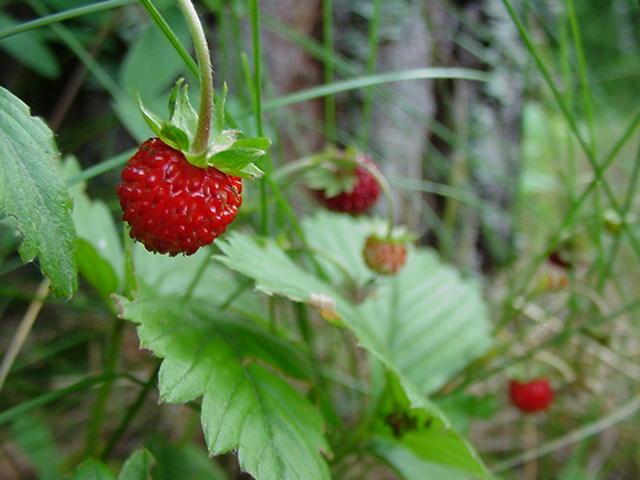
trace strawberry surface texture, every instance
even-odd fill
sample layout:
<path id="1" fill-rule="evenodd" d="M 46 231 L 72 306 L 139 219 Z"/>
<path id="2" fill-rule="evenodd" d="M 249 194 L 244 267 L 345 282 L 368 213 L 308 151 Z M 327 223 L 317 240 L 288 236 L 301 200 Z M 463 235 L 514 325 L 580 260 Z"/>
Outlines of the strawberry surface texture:
<path id="1" fill-rule="evenodd" d="M 117 192 L 123 212 L 123 218 L 130 226 L 130 236 L 141 243 L 150 251 L 174 256 L 180 254 L 191 255 L 201 247 L 213 242 L 235 218 L 242 203 L 242 179 L 225 173 L 213 167 L 200 168 L 189 163 L 181 152 L 172 148 L 156 137 L 142 144 L 123 170 Z"/>

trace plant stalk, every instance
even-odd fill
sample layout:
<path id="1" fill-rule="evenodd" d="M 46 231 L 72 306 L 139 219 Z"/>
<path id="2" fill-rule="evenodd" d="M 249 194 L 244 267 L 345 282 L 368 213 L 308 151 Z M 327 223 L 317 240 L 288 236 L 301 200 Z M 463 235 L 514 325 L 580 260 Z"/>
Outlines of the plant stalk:
<path id="1" fill-rule="evenodd" d="M 198 121 L 195 137 L 191 149 L 193 154 L 197 156 L 205 154 L 209 142 L 213 112 L 213 100 L 214 96 L 213 81 L 213 74 L 209 49 L 204 31 L 196 10 L 191 0 L 177 0 L 187 23 L 194 45 L 199 70 L 200 80 L 200 101 Z"/>
<path id="2" fill-rule="evenodd" d="M 36 292 L 34 300 L 32 301 L 20 323 L 18 328 L 12 340 L 0 366 L 0 391 L 4 383 L 19 352 L 27 338 L 43 305 L 49 290 L 50 283 L 48 279 L 44 279 L 41 283 Z"/>

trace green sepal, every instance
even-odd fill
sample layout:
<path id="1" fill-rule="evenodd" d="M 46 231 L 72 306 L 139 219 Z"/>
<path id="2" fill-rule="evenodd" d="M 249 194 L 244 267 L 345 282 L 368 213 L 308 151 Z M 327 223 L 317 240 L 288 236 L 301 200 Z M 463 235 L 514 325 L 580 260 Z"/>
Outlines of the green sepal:
<path id="1" fill-rule="evenodd" d="M 172 90 L 169 99 L 170 121 L 165 121 L 147 109 L 138 95 L 139 107 L 144 119 L 156 136 L 169 146 L 182 152 L 187 160 L 193 165 L 200 168 L 213 167 L 225 173 L 244 178 L 260 178 L 263 173 L 253 162 L 265 154 L 272 142 L 266 137 L 251 137 L 241 138 L 242 132 L 238 130 L 224 129 L 225 119 L 225 105 L 228 88 L 224 84 L 222 95 L 216 100 L 208 145 L 204 153 L 194 154 L 192 147 L 196 134 L 198 122 L 198 116 L 189 99 L 188 92 L 188 86 L 183 79 L 179 79 Z"/>
<path id="2" fill-rule="evenodd" d="M 342 193 L 351 191 L 354 187 L 357 181 L 356 169 L 358 151 L 352 148 L 340 150 L 332 146 L 319 153 L 311 157 L 313 167 L 305 173 L 305 180 L 307 184 L 311 189 L 323 191 L 325 196 L 332 198 Z"/>
<path id="3" fill-rule="evenodd" d="M 177 127 L 185 133 L 188 139 L 189 145 L 193 140 L 197 126 L 198 115 L 190 102 L 188 94 L 188 84 L 185 83 L 184 79 L 180 78 L 177 81 L 170 95 L 169 102 L 170 119 L 169 123 Z"/>
<path id="4" fill-rule="evenodd" d="M 394 244 L 407 244 L 415 242 L 417 239 L 416 235 L 403 226 L 395 226 L 392 230 L 390 236 L 388 233 L 388 225 L 384 222 L 380 221 L 373 224 L 369 237 L 373 237 L 382 241 Z"/>
<path id="5" fill-rule="evenodd" d="M 261 177 L 263 173 L 258 167 L 253 164 L 254 160 L 265 154 L 264 150 L 249 148 L 232 148 L 217 153 L 207 160 L 207 164 L 211 165 L 227 174 L 248 178 L 257 178 Z"/>

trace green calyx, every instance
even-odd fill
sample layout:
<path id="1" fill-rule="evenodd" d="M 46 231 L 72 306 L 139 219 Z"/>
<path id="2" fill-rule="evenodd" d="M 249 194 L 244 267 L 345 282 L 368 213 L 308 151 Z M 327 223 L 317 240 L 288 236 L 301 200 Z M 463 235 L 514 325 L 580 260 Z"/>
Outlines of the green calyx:
<path id="1" fill-rule="evenodd" d="M 354 187 L 357 180 L 356 169 L 361 160 L 362 154 L 352 147 L 345 150 L 340 150 L 332 146 L 310 158 L 312 166 L 305 174 L 305 182 L 311 189 L 323 191 L 326 196 L 330 198 L 334 197 L 342 193 L 351 191 Z"/>
<path id="2" fill-rule="evenodd" d="M 213 167 L 230 175 L 252 179 L 261 177 L 264 173 L 254 162 L 265 154 L 272 142 L 266 137 L 244 137 L 239 130 L 224 129 L 224 117 L 227 88 L 225 83 L 221 98 L 215 105 L 214 118 L 210 129 L 208 141 L 204 149 L 195 150 L 194 142 L 198 125 L 198 115 L 190 102 L 188 94 L 188 86 L 183 79 L 179 79 L 173 89 L 169 99 L 169 109 L 170 117 L 167 122 L 146 109 L 139 97 L 139 107 L 146 122 L 158 138 L 171 147 L 182 152 L 189 163 L 200 168 Z"/>
<path id="3" fill-rule="evenodd" d="M 403 226 L 399 226 L 393 227 L 390 232 L 387 224 L 381 222 L 378 224 L 374 225 L 372 230 L 368 238 L 372 238 L 379 241 L 395 245 L 406 245 L 416 241 L 416 235 Z"/>

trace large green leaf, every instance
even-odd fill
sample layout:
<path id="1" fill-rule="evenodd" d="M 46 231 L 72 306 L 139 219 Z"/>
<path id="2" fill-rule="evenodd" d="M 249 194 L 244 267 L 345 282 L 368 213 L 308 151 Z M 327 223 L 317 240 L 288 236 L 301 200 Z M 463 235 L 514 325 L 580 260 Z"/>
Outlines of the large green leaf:
<path id="1" fill-rule="evenodd" d="M 11 425 L 11 430 L 13 438 L 25 454 L 30 462 L 37 472 L 39 480 L 56 480 L 60 478 L 60 464 L 61 455 L 57 448 L 53 437 L 47 425 L 38 418 L 28 415 L 22 415 L 15 420 Z"/>
<path id="2" fill-rule="evenodd" d="M 124 260 L 120 238 L 110 211 L 103 202 L 90 199 L 86 193 L 84 184 L 78 184 L 70 189 L 74 205 L 72 216 L 76 228 L 78 239 L 77 258 L 80 271 L 87 281 L 94 286 L 99 293 L 105 297 L 118 291 L 123 282 Z M 64 169 L 66 177 L 69 178 L 80 173 L 80 167 L 75 157 L 68 157 L 65 162 Z"/>
<path id="3" fill-rule="evenodd" d="M 371 233 L 372 223 L 370 219 L 353 218 L 347 215 L 341 215 L 325 211 L 319 211 L 316 215 L 305 218 L 302 226 L 311 247 L 331 257 L 318 256 L 318 261 L 326 272 L 330 274 L 331 278 L 337 279 L 355 281 L 360 288 L 373 279 L 374 275 L 364 262 L 362 253 L 365 237 Z M 349 279 L 344 278 L 345 272 L 349 272 Z"/>
<path id="4" fill-rule="evenodd" d="M 64 184 L 57 172 L 56 164 L 59 154 L 51 131 L 42 120 L 31 116 L 28 106 L 4 88 L 0 87 L 0 211 L 15 217 L 17 227 L 24 237 L 20 247 L 20 256 L 27 262 L 38 256 L 41 269 L 50 280 L 54 293 L 61 297 L 70 297 L 77 286 L 77 270 L 75 260 L 75 231 L 71 216 L 71 200 Z"/>
<path id="5" fill-rule="evenodd" d="M 404 384 L 408 382 L 413 386 L 408 393 L 415 392 L 418 397 L 428 395 L 441 387 L 465 366 L 485 352 L 491 344 L 490 327 L 486 308 L 477 285 L 461 278 L 455 269 L 440 262 L 434 253 L 426 249 L 410 250 L 408 265 L 396 276 L 382 282 L 363 304 L 356 306 L 345 300 L 331 287 L 297 265 L 274 242 L 235 232 L 217 243 L 225 255 L 217 258 L 226 265 L 254 279 L 258 289 L 270 294 L 278 294 L 298 302 L 309 302 L 319 293 L 335 300 L 337 311 L 347 326 L 353 330 L 363 347 L 376 355 L 390 368 L 398 374 Z M 347 252 L 356 250 L 351 244 L 362 245 L 367 232 L 363 228 L 359 237 L 354 227 L 333 231 L 333 236 L 350 236 L 335 243 L 337 251 L 327 250 L 328 254 L 339 258 Z"/>
<path id="6" fill-rule="evenodd" d="M 451 431 L 438 426 L 421 432 L 412 432 L 399 439 L 392 436 L 377 435 L 372 438 L 367 446 L 369 451 L 386 462 L 406 480 L 424 479 L 435 480 L 468 480 L 476 478 L 489 478 L 488 474 L 479 461 L 475 461 L 464 442 Z"/>
<path id="7" fill-rule="evenodd" d="M 150 480 L 151 476 L 151 468 L 155 462 L 151 454 L 145 450 L 138 450 L 132 454 L 124 464 L 116 480 Z M 88 459 L 78 466 L 73 475 L 72 480 L 115 480 L 114 476 L 107 466 L 100 462 L 94 459 Z"/>
<path id="8" fill-rule="evenodd" d="M 150 480 L 151 468 L 155 462 L 151 454 L 145 450 L 140 450 L 133 453 L 125 463 L 122 468 L 117 480 Z"/>
<path id="9" fill-rule="evenodd" d="M 433 429 L 411 438 L 417 451 L 433 465 L 440 463 L 467 471 L 484 472 L 484 467 L 471 446 L 454 430 L 440 410 L 426 398 L 441 387 L 463 368 L 486 351 L 491 343 L 490 328 L 485 305 L 481 298 L 479 287 L 473 282 L 462 279 L 455 269 L 442 263 L 433 252 L 427 249 L 412 249 L 409 254 L 409 262 L 397 276 L 379 281 L 362 304 L 356 305 L 343 298 L 333 287 L 320 280 L 297 264 L 273 241 L 235 232 L 217 243 L 224 255 L 216 258 L 229 267 L 255 280 L 257 289 L 271 295 L 278 294 L 297 302 L 313 303 L 314 296 L 322 295 L 334 301 L 336 311 L 346 326 L 353 330 L 362 347 L 372 353 L 396 374 L 412 407 L 423 410 L 432 416 Z M 331 235 L 344 238 L 328 242 L 337 250 L 322 250 L 342 263 L 357 274 L 358 263 L 348 255 L 361 255 L 357 246 L 361 245 L 370 229 L 362 228 L 360 220 L 350 220 L 344 217 L 342 228 L 331 230 Z M 431 448 L 431 439 L 446 441 L 455 452 L 440 458 L 442 452 Z M 319 250 L 323 233 L 314 231 L 308 225 L 327 225 L 324 220 L 308 222 L 307 227 Z M 433 471 L 444 468 L 435 465 Z"/>
<path id="10" fill-rule="evenodd" d="M 195 479 L 200 480 L 229 480 L 228 476 L 219 463 L 209 457 L 204 449 L 192 443 L 178 442 L 170 442 L 164 435 L 159 435 L 146 442 L 146 446 L 156 459 L 156 463 L 152 471 L 153 480 Z"/>
<path id="11" fill-rule="evenodd" d="M 205 307 L 203 301 L 198 308 L 195 302 L 185 303 L 171 296 L 131 302 L 120 299 L 124 317 L 138 324 L 138 333 L 142 346 L 151 350 L 155 355 L 164 359 L 159 376 L 159 387 L 161 400 L 174 403 L 183 403 L 202 397 L 201 416 L 206 442 L 211 453 L 216 455 L 236 449 L 241 467 L 257 479 L 318 479 L 329 478 L 328 468 L 320 453 L 329 449 L 322 432 L 323 424 L 321 416 L 298 392 L 261 364 L 265 362 L 279 361 L 271 355 L 272 349 L 265 345 L 269 340 L 265 333 L 258 342 L 247 341 L 251 333 L 225 330 L 229 323 L 216 318 L 215 310 Z"/>
<path id="12" fill-rule="evenodd" d="M 115 480 L 115 478 L 107 466 L 94 459 L 88 459 L 79 465 L 75 471 L 72 480 Z"/>

